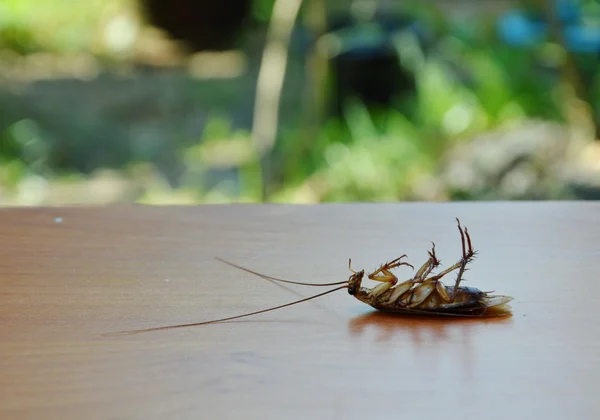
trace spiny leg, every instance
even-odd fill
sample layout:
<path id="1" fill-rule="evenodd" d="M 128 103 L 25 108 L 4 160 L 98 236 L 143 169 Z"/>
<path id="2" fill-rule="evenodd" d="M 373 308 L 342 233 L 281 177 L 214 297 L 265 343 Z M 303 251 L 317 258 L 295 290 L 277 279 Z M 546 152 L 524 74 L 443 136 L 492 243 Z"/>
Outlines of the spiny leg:
<path id="1" fill-rule="evenodd" d="M 387 299 L 387 303 L 392 303 L 399 300 L 402 301 L 407 293 L 410 293 L 410 297 L 406 298 L 407 302 L 412 302 L 416 292 L 418 296 L 422 296 L 424 291 L 430 291 L 425 293 L 428 296 L 432 292 L 431 285 L 421 284 L 429 280 L 427 277 L 431 272 L 435 268 L 441 264 L 435 253 L 435 244 L 433 241 L 431 251 L 428 251 L 429 257 L 427 261 L 422 265 L 413 278 L 402 283 L 396 286 L 393 291 Z M 411 290 L 413 285 L 417 285 L 415 288 Z M 415 304 L 419 304 L 423 301 L 419 301 Z M 431 282 L 436 284 L 436 281 Z"/>
<path id="2" fill-rule="evenodd" d="M 434 269 L 442 263 L 436 256 L 435 251 L 435 243 L 432 242 L 432 250 L 428 252 L 429 258 L 421 267 L 417 272 L 411 281 L 416 283 L 424 281 L 431 272 Z"/>
<path id="3" fill-rule="evenodd" d="M 472 261 L 476 253 L 473 249 L 470 236 L 466 227 L 463 229 L 461 226 L 458 217 L 457 220 L 458 228 L 461 236 L 462 252 L 462 258 L 457 263 L 438 274 L 429 278 L 428 280 L 437 281 L 447 274 L 459 268 L 459 272 L 456 279 L 454 289 L 450 297 L 450 300 L 454 300 L 464 273 L 466 269 L 467 264 Z"/>
<path id="4" fill-rule="evenodd" d="M 375 281 L 386 282 L 396 284 L 398 279 L 390 270 L 398 267 L 404 265 L 409 266 L 414 269 L 412 265 L 406 262 L 401 262 L 401 259 L 406 257 L 406 255 L 403 255 L 391 261 L 384 264 L 379 268 L 368 275 L 368 278 Z"/>
<path id="5" fill-rule="evenodd" d="M 427 280 L 427 276 L 431 273 L 431 271 L 441 263 L 437 258 L 435 254 L 435 243 L 432 242 L 432 247 L 431 251 L 428 251 L 429 259 L 422 265 L 413 278 L 402 283 L 396 286 L 391 294 L 387 297 L 387 302 L 391 303 L 395 302 L 399 299 L 413 287 L 413 285 L 421 283 Z"/>
<path id="6" fill-rule="evenodd" d="M 465 271 L 468 263 L 472 261 L 475 255 L 475 251 L 473 250 L 472 245 L 471 239 L 466 226 L 463 231 L 458 218 L 456 218 L 459 231 L 461 235 L 462 251 L 463 255 L 458 275 L 456 280 L 454 289 L 452 295 L 452 300 L 456 295 L 460 282 Z M 467 240 L 468 247 L 469 248 L 465 249 L 465 236 Z"/>
<path id="7" fill-rule="evenodd" d="M 403 301 L 411 308 L 419 305 L 432 293 L 434 289 L 440 286 L 445 289 L 441 283 L 434 281 L 426 285 L 427 277 L 433 269 L 440 265 L 441 261 L 437 257 L 435 253 L 435 243 L 432 241 L 432 250 L 428 251 L 429 257 L 427 261 L 422 265 L 413 278 L 398 285 L 394 289 L 387 299 L 387 303 L 393 303 L 399 301 Z M 413 285 L 416 285 L 413 289 Z"/>
<path id="8" fill-rule="evenodd" d="M 374 288 L 371 293 L 375 296 L 379 296 L 388 290 L 397 283 L 398 279 L 390 270 L 398 267 L 404 265 L 409 266 L 414 269 L 412 265 L 406 262 L 401 262 L 401 259 L 406 257 L 406 255 L 403 255 L 391 261 L 384 264 L 378 269 L 368 275 L 368 278 L 375 281 L 383 282 L 384 283 Z"/>

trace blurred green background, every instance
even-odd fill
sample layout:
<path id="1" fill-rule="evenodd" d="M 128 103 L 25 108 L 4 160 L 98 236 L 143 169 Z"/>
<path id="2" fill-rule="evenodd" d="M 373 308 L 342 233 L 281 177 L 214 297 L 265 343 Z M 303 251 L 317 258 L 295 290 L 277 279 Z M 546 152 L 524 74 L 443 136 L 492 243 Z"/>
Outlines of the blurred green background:
<path id="1" fill-rule="evenodd" d="M 598 66 L 600 55 L 600 3 L 596 0 L 469 1 L 465 0 L 414 1 L 322 0 L 222 0 L 218 2 L 139 0 L 0 0 L 0 206 L 130 203 L 175 204 L 247 202 L 279 202 L 503 200 L 600 199 L 600 82 Z"/>

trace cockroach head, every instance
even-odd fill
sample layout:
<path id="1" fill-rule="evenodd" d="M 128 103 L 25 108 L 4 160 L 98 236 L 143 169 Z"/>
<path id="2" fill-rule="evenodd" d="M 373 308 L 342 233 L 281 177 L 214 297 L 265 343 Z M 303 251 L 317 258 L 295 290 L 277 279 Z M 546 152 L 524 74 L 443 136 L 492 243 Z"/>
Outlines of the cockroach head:
<path id="1" fill-rule="evenodd" d="M 362 280 L 364 276 L 365 270 L 355 271 L 351 268 L 351 259 L 349 259 L 349 268 L 352 273 L 348 280 L 348 293 L 351 295 L 355 295 L 360 288 Z"/>

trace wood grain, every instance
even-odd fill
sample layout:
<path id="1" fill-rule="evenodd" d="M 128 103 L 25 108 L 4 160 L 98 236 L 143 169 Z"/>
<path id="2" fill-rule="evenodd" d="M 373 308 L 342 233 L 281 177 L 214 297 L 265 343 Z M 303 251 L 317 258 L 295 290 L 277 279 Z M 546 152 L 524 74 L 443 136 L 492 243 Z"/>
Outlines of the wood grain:
<path id="1" fill-rule="evenodd" d="M 598 418 L 600 407 L 597 395 L 600 366 L 600 281 L 600 204 L 577 202 L 525 203 L 339 204 L 313 206 L 253 205 L 186 207 L 142 207 L 7 209 L 0 211 L 0 418 L 5 419 L 206 419 L 245 418 L 276 419 L 373 418 L 502 419 L 513 418 L 576 419 Z M 414 265 L 423 262 L 432 240 L 443 263 L 448 266 L 460 256 L 460 242 L 454 219 L 457 215 L 468 228 L 479 255 L 467 275 L 468 285 L 514 296 L 512 318 L 479 320 L 411 318 L 379 314 L 342 291 L 305 304 L 233 322 L 129 336 L 105 337 L 108 332 L 207 320 L 274 306 L 322 291 L 317 288 L 294 286 L 285 288 L 226 266 L 213 258 L 220 257 L 270 275 L 303 281 L 330 282 L 348 278 L 347 258 L 352 257 L 355 268 L 371 269 L 406 252 Z M 408 278 L 411 268 L 401 268 L 397 273 Z"/>

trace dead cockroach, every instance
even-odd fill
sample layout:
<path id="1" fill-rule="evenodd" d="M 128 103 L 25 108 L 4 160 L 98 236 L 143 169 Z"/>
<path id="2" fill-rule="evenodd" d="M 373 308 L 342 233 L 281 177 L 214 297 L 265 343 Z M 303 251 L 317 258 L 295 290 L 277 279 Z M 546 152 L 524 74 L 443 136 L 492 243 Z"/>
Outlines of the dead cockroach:
<path id="1" fill-rule="evenodd" d="M 460 221 L 456 218 L 461 238 L 462 256 L 457 263 L 435 275 L 431 275 L 432 271 L 442 263 L 435 255 L 435 243 L 432 243 L 432 248 L 428 253 L 429 257 L 412 278 L 398 284 L 398 279 L 390 270 L 404 265 L 415 269 L 412 265 L 401 260 L 407 256 L 405 254 L 381 266 L 366 277 L 382 283 L 372 288 L 363 287 L 362 282 L 366 274 L 364 270 L 354 271 L 349 260 L 349 268 L 352 273 L 347 281 L 319 284 L 290 281 L 265 275 L 217 258 L 224 263 L 271 281 L 308 286 L 339 286 L 325 292 L 296 301 L 254 312 L 215 320 L 186 324 L 165 326 L 119 333 L 118 334 L 127 334 L 204 325 L 237 319 L 267 312 L 308 301 L 346 288 L 350 295 L 380 311 L 402 314 L 471 317 L 498 316 L 508 314 L 510 309 L 506 304 L 512 300 L 510 296 L 496 295 L 471 287 L 460 286 L 468 264 L 473 260 L 476 254 L 472 247 L 471 239 L 466 227 L 462 228 Z M 445 286 L 440 280 L 454 270 L 458 270 L 454 286 Z"/>

